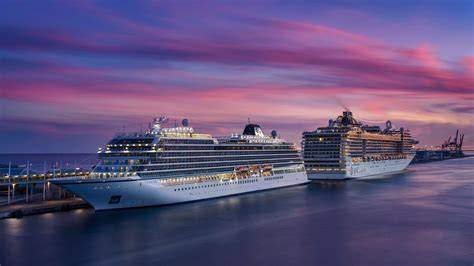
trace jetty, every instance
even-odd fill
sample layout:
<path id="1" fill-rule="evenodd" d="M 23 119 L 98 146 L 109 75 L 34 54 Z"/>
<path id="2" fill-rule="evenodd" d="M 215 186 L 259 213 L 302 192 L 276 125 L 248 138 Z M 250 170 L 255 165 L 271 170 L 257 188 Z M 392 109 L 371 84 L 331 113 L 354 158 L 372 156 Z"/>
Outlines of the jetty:
<path id="1" fill-rule="evenodd" d="M 72 171 L 70 172 L 49 173 L 41 174 L 30 174 L 28 173 L 24 175 L 6 175 L 0 178 L 0 189 L 6 189 L 7 197 L 7 205 L 15 202 L 15 197 L 20 195 L 24 195 L 25 201 L 27 203 L 33 198 L 33 194 L 38 191 L 39 188 L 42 192 L 42 199 L 46 200 L 48 195 L 51 191 L 52 184 L 49 179 L 68 178 L 75 176 L 77 177 L 86 176 L 91 172 L 87 171 Z M 60 194 L 64 192 L 58 187 L 54 186 L 55 190 L 59 190 Z"/>
<path id="2" fill-rule="evenodd" d="M 78 168 L 66 170 L 62 169 L 52 169 L 52 171 L 41 173 L 31 172 L 29 162 L 25 167 L 11 164 L 6 165 L 0 165 L 0 219 L 7 218 L 20 218 L 26 215 L 30 215 L 51 212 L 64 211 L 72 209 L 83 208 L 89 206 L 82 199 L 78 198 L 73 194 L 56 186 L 49 181 L 52 179 L 57 179 L 75 177 L 84 177 L 90 174 L 90 171 Z"/>

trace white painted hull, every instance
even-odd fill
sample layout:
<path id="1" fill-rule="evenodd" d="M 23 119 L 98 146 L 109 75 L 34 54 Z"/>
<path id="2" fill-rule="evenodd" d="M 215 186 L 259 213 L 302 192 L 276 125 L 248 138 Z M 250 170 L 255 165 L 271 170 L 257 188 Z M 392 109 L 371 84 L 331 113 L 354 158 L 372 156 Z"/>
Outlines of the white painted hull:
<path id="1" fill-rule="evenodd" d="M 162 205 L 194 201 L 251 192 L 297 185 L 308 183 L 306 173 L 302 172 L 290 173 L 278 174 L 273 176 L 263 177 L 254 177 L 232 181 L 211 181 L 192 184 L 168 185 L 164 185 L 157 179 L 143 179 L 137 178 L 133 179 L 97 180 L 72 179 L 68 180 L 56 180 L 52 182 L 72 192 L 82 198 L 93 206 L 95 210 L 105 210 L 127 208 Z M 110 203 L 112 196 L 120 196 L 119 202 L 114 203 Z"/>
<path id="2" fill-rule="evenodd" d="M 314 173 L 308 173 L 308 179 L 313 180 L 338 180 L 358 178 L 377 177 L 386 174 L 394 173 L 402 171 L 407 168 L 410 163 L 413 159 L 415 155 L 410 155 L 407 159 L 403 159 L 373 161 L 356 163 L 352 163 L 350 159 L 346 160 L 347 162 L 345 171 L 337 173 L 326 173 L 322 172 Z"/>

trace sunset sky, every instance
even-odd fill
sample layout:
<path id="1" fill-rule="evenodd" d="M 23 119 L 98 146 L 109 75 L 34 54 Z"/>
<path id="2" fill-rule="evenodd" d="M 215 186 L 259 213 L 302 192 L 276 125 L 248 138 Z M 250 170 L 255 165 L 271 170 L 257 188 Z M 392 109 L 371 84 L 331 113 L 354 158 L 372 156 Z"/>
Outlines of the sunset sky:
<path id="1" fill-rule="evenodd" d="M 94 152 L 118 131 L 134 131 L 146 126 L 153 117 L 165 114 L 179 122 L 185 116 L 198 131 L 221 135 L 240 132 L 250 116 L 251 122 L 260 123 L 267 134 L 274 128 L 286 139 L 299 143 L 303 132 L 324 125 L 347 107 L 363 122 L 381 124 L 389 118 L 395 127 L 407 127 L 422 144 L 438 144 L 459 128 L 466 133 L 466 144 L 474 147 L 474 80 L 473 1 L 403 1 L 277 1 L 15 1 L 5 0 L 0 2 L 0 153 L 41 152 Z"/>

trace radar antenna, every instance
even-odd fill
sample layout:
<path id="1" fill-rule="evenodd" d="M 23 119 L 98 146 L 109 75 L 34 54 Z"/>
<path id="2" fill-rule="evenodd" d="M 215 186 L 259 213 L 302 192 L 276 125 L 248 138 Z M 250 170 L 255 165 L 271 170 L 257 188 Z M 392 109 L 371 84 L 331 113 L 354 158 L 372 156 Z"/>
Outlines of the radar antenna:
<path id="1" fill-rule="evenodd" d="M 152 128 L 151 129 L 152 133 L 156 133 L 155 134 L 160 132 L 162 124 L 164 124 L 168 121 L 168 117 L 167 117 L 164 115 L 163 115 L 158 118 L 155 118 L 153 122 Z"/>

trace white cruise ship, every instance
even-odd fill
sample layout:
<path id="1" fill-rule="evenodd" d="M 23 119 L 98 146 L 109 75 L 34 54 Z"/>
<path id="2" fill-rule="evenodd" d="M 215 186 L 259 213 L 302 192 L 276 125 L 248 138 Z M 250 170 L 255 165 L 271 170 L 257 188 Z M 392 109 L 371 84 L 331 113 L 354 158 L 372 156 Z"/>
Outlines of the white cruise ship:
<path id="1" fill-rule="evenodd" d="M 189 127 L 187 119 L 183 119 L 183 126 L 178 127 L 164 128 L 165 116 L 155 120 L 149 131 L 129 134 L 116 135 L 103 149 L 99 150 L 99 162 L 87 178 L 56 179 L 52 182 L 74 193 L 89 203 L 97 210 L 102 210 L 161 205 L 193 201 L 303 184 L 308 182 L 301 156 L 293 144 L 278 138 L 276 131 L 272 131 L 272 136 L 265 136 L 258 125 L 247 124 L 242 134 L 219 138 L 206 134 L 195 133 L 193 128 Z"/>
<path id="2" fill-rule="evenodd" d="M 309 179 L 333 179 L 337 180 L 342 179 L 359 178 L 379 176 L 383 174 L 396 172 L 404 170 L 410 163 L 414 157 L 415 153 L 413 149 L 414 142 L 411 137 L 409 131 L 402 128 L 396 130 L 392 129 L 391 122 L 387 120 L 386 127 L 383 131 L 377 126 L 372 126 L 364 125 L 353 118 L 352 112 L 346 111 L 334 121 L 330 119 L 327 127 L 320 127 L 315 131 L 303 133 L 303 154 L 305 166 Z"/>

